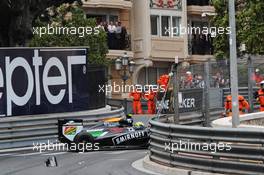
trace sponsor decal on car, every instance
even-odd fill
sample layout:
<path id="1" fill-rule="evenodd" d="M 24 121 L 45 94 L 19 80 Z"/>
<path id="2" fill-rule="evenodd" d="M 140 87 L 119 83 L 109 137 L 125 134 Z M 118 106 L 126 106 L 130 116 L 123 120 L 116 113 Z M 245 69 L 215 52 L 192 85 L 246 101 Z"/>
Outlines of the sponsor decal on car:
<path id="1" fill-rule="evenodd" d="M 69 127 L 65 127 L 64 130 L 64 134 L 67 135 L 75 135 L 77 130 L 77 127 L 75 126 L 67 126 Z"/>
<path id="2" fill-rule="evenodd" d="M 75 136 L 83 130 L 83 126 L 81 125 L 76 124 L 78 123 L 74 123 L 77 125 L 73 125 L 72 122 L 70 126 L 67 126 L 67 124 L 62 127 L 63 133 L 62 133 L 68 140 L 73 141 Z"/>
<path id="3" fill-rule="evenodd" d="M 109 128 L 109 131 L 112 133 L 117 134 L 115 133 L 120 133 L 124 132 L 125 129 L 124 128 L 116 127 L 114 128 Z"/>
<path id="4" fill-rule="evenodd" d="M 94 137 L 94 138 L 101 137 L 107 134 L 109 132 L 105 132 L 104 129 L 100 129 L 96 130 L 88 130 L 86 131 Z"/>
<path id="5" fill-rule="evenodd" d="M 125 134 L 115 137 L 112 139 L 114 144 L 117 145 L 118 145 L 124 142 L 134 139 L 142 138 L 147 136 L 147 133 L 144 131 L 135 131 L 137 132 L 133 132 Z"/>

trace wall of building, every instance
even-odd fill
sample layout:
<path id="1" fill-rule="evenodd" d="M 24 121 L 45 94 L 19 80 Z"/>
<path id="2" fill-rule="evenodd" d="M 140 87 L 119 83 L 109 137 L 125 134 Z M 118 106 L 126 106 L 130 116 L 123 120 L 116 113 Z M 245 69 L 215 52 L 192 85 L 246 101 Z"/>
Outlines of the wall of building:
<path id="1" fill-rule="evenodd" d="M 180 35 L 178 36 L 169 37 L 159 36 L 152 36 L 151 43 L 151 58 L 154 60 L 164 61 L 168 61 L 172 62 L 177 55 L 182 60 L 187 58 L 188 56 L 188 35 Z M 151 9 L 150 15 L 166 16 L 170 16 L 170 18 L 175 17 L 179 17 L 180 19 L 180 25 L 183 27 L 187 28 L 187 10 L 186 1 L 182 1 L 182 7 L 180 10 L 172 9 L 174 10 L 168 9 Z"/>
<path id="2" fill-rule="evenodd" d="M 101 13 L 117 15 L 119 19 L 126 28 L 131 38 L 131 50 L 127 51 L 129 56 L 136 62 L 136 67 L 132 77 L 126 82 L 129 84 L 133 84 L 138 83 L 139 77 L 144 75 L 143 71 L 147 72 L 145 76 L 154 79 L 154 75 L 150 73 L 155 71 L 155 75 L 159 76 L 159 72 L 164 72 L 165 69 L 169 71 L 172 63 L 174 62 L 175 57 L 179 57 L 180 61 L 185 60 L 193 60 L 197 58 L 197 60 L 204 60 L 204 55 L 202 58 L 189 54 L 188 48 L 189 38 L 188 34 L 173 37 L 155 36 L 151 36 L 151 22 L 150 18 L 151 14 L 156 14 L 162 16 L 173 16 L 180 17 L 180 26 L 187 28 L 188 26 L 188 22 L 197 18 L 198 19 L 205 20 L 199 17 L 207 8 L 207 12 L 213 12 L 213 8 L 210 6 L 201 7 L 196 5 L 194 6 L 187 6 L 187 0 L 180 0 L 182 6 L 181 9 L 157 8 L 150 8 L 150 0 L 135 0 L 131 1 L 117 0 L 98 0 L 100 1 L 92 0 L 88 0 L 84 7 L 87 11 L 87 13 L 94 13 L 96 14 Z M 111 74 L 112 79 L 109 84 L 115 83 L 122 84 L 121 78 L 117 71 L 115 71 L 114 66 L 109 68 L 109 74 Z M 109 50 L 108 59 L 115 59 L 119 56 L 123 56 L 124 50 Z M 114 96 L 121 94 L 113 94 Z M 176 3 L 179 1 L 173 1 Z"/>
<path id="3" fill-rule="evenodd" d="M 148 59 L 150 54 L 150 24 L 149 15 L 150 17 L 149 8 L 149 4 L 147 0 L 135 0 L 136 1 L 133 1 L 132 13 L 131 11 L 132 16 L 131 21 L 133 30 L 132 35 L 133 39 L 132 46 L 133 44 L 134 58 L 136 59 L 140 59 L 140 58 L 144 59 Z"/>

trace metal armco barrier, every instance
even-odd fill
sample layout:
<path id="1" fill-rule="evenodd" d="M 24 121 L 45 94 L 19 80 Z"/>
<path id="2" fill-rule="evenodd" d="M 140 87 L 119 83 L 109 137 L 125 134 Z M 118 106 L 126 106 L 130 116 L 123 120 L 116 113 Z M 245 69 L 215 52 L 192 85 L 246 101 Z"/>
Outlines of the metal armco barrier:
<path id="1" fill-rule="evenodd" d="M 52 142 L 56 142 L 58 137 L 58 129 L 57 125 L 58 119 L 76 118 L 80 119 L 84 119 L 86 126 L 92 125 L 101 120 L 114 117 L 119 117 L 124 115 L 124 108 L 120 108 L 109 111 L 105 112 L 96 112 L 88 114 L 84 112 L 72 113 L 67 113 L 67 115 L 59 114 L 45 115 L 41 115 L 24 117 L 20 117 L 0 118 L 0 150 L 5 149 L 23 147 L 29 146 L 33 146 L 33 143 L 47 143 L 48 141 Z"/>
<path id="2" fill-rule="evenodd" d="M 180 114 L 180 124 L 183 125 L 201 126 L 204 126 L 206 121 L 205 117 L 202 112 L 198 111 L 197 112 L 193 112 L 183 113 Z M 219 118 L 223 112 L 224 110 L 220 108 L 216 108 L 214 109 L 210 109 L 210 121 L 212 121 Z M 174 114 L 163 114 L 161 120 L 164 122 L 172 122 L 172 119 Z"/>
<path id="3" fill-rule="evenodd" d="M 196 170 L 220 173 L 250 175 L 264 175 L 264 130 L 251 130 L 243 128 L 244 129 L 222 128 L 223 129 L 193 126 L 175 125 L 152 120 L 150 121 L 151 127 L 150 129 L 151 133 L 150 147 L 149 145 L 150 154 L 149 156 L 151 161 L 167 166 L 174 167 L 181 167 Z M 227 149 L 221 149 L 221 151 L 219 146 L 217 151 L 211 151 L 216 148 L 216 146 L 225 144 L 230 146 L 231 150 Z M 207 150 L 203 147 L 199 147 L 199 145 L 207 145 L 213 146 Z M 180 150 L 180 144 L 184 143 L 186 147 Z M 187 147 L 188 143 L 189 147 Z"/>

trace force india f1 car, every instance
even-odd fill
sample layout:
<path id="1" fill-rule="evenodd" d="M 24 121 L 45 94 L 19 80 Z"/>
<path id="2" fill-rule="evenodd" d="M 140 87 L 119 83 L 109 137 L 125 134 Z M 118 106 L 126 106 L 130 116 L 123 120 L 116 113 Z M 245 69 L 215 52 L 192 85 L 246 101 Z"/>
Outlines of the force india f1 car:
<path id="1" fill-rule="evenodd" d="M 149 128 L 145 127 L 143 123 L 139 122 L 133 123 L 133 119 L 129 116 L 126 118 L 114 118 L 103 121 L 96 125 L 88 128 L 84 127 L 84 121 L 76 119 L 66 119 L 58 121 L 59 137 L 59 141 L 63 143 L 70 144 L 76 144 L 76 145 L 80 144 L 89 143 L 99 148 L 94 150 L 113 148 L 124 148 L 128 149 L 135 148 L 144 148 L 148 146 L 149 140 Z"/>

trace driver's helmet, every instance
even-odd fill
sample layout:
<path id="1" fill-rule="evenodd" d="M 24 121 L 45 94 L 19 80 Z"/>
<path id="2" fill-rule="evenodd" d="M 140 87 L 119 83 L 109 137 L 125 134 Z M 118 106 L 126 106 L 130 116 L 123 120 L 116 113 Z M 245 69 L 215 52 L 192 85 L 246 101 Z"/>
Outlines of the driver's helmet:
<path id="1" fill-rule="evenodd" d="M 260 84 L 261 89 L 264 89 L 264 81 L 261 81 Z"/>
<path id="2" fill-rule="evenodd" d="M 128 125 L 131 126 L 133 125 L 133 119 L 131 118 L 127 118 L 126 120 Z"/>
<path id="3" fill-rule="evenodd" d="M 124 117 L 123 119 L 119 121 L 120 124 L 124 126 L 133 126 L 133 121 L 132 114 L 127 114 L 125 119 Z"/>
<path id="4" fill-rule="evenodd" d="M 144 127 L 144 123 L 142 122 L 136 122 L 134 125 L 134 127 L 139 128 Z"/>
<path id="5" fill-rule="evenodd" d="M 132 118 L 132 114 L 127 114 L 126 116 L 127 120 L 128 118 Z"/>
<path id="6" fill-rule="evenodd" d="M 126 116 L 126 120 L 129 125 L 133 125 L 133 121 L 132 114 L 127 114 Z"/>

